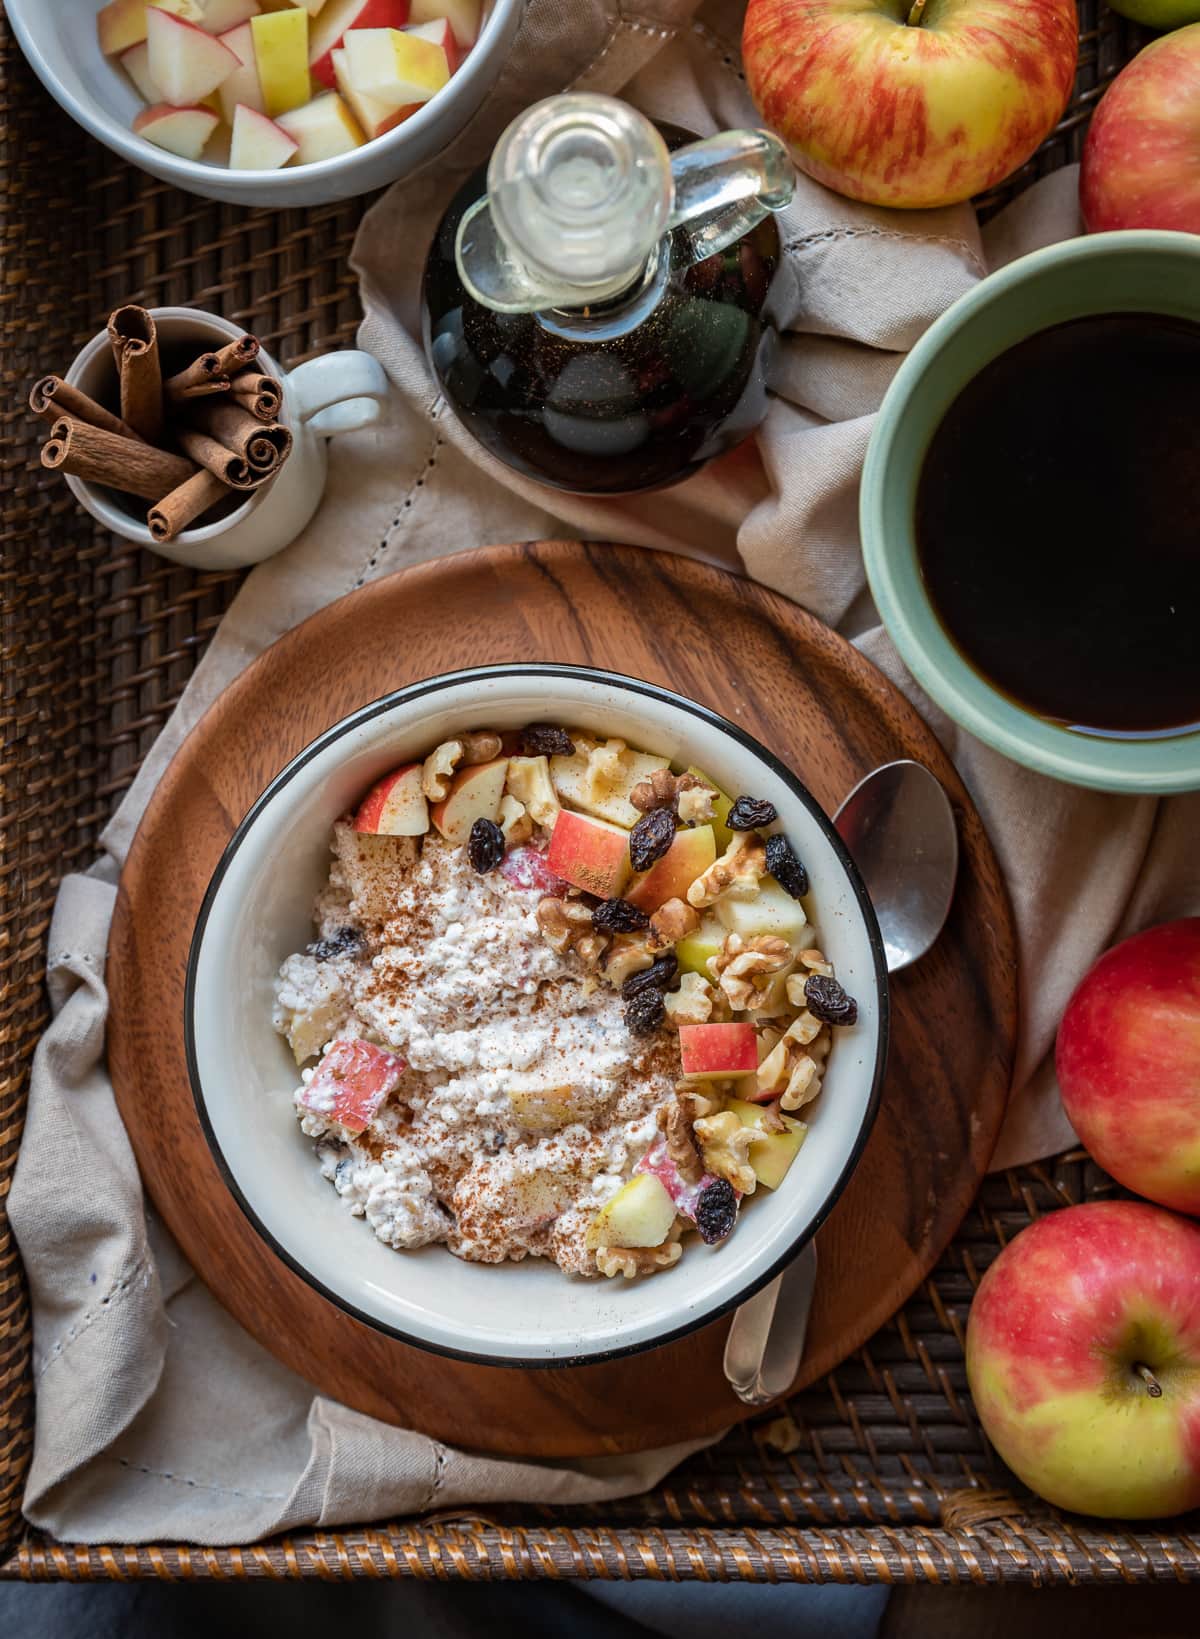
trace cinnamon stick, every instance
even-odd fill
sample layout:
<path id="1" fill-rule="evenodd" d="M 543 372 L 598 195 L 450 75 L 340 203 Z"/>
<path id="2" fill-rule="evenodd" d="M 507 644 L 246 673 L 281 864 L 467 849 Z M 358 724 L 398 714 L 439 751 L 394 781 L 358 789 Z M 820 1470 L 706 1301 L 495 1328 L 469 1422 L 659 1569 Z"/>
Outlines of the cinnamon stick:
<path id="1" fill-rule="evenodd" d="M 237 490 L 255 489 L 265 476 L 253 471 L 246 457 L 227 447 L 207 433 L 194 428 L 181 430 L 178 435 L 180 444 L 191 459 L 221 480 L 224 485 Z"/>
<path id="2" fill-rule="evenodd" d="M 229 486 L 209 470 L 202 469 L 173 490 L 149 511 L 147 521 L 150 532 L 155 542 L 171 541 L 192 522 L 231 493 Z"/>
<path id="3" fill-rule="evenodd" d="M 116 310 L 109 319 L 108 332 L 120 380 L 121 417 L 144 439 L 152 443 L 161 433 L 163 421 L 163 391 L 156 325 L 150 313 L 143 307 L 131 305 Z"/>
<path id="4" fill-rule="evenodd" d="M 232 378 L 232 398 L 261 422 L 272 423 L 277 420 L 282 404 L 282 387 L 278 381 L 266 375 L 256 375 L 244 372 Z"/>
<path id="5" fill-rule="evenodd" d="M 209 352 L 200 355 L 192 364 L 166 381 L 164 387 L 168 402 L 175 403 L 187 402 L 190 398 L 229 393 L 231 385 L 230 378 L 221 368 L 217 353 Z"/>
<path id="6" fill-rule="evenodd" d="M 49 441 L 42 447 L 41 460 L 44 467 L 74 475 L 85 481 L 103 485 L 157 502 L 192 476 L 196 470 L 191 461 L 137 440 L 116 435 L 105 429 L 64 416 L 53 425 Z"/>
<path id="7" fill-rule="evenodd" d="M 231 375 L 253 362 L 260 350 L 260 343 L 254 335 L 246 334 L 215 351 L 220 370 Z"/>
<path id="8" fill-rule="evenodd" d="M 55 375 L 48 375 L 38 380 L 30 390 L 29 405 L 34 413 L 52 423 L 66 416 L 97 426 L 118 436 L 141 441 L 132 427 L 81 390 Z"/>
<path id="9" fill-rule="evenodd" d="M 210 401 L 195 406 L 194 417 L 195 424 L 227 449 L 243 457 L 257 474 L 268 476 L 278 469 L 292 449 L 292 435 L 287 428 L 277 423 L 264 424 L 238 402 Z"/>

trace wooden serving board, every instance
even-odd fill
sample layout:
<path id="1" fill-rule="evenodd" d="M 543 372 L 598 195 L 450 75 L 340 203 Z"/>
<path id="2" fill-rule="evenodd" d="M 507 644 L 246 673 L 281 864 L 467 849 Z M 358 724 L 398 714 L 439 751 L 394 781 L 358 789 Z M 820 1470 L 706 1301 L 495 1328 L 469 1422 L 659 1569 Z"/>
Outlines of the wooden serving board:
<path id="1" fill-rule="evenodd" d="M 222 695 L 188 737 L 153 794 L 122 876 L 109 953 L 109 1054 L 116 1095 L 151 1197 L 190 1261 L 223 1305 L 272 1352 L 326 1394 L 370 1415 L 493 1452 L 556 1456 L 635 1450 L 712 1433 L 749 1414 L 723 1380 L 727 1317 L 669 1347 L 591 1367 L 520 1372 L 435 1357 L 382 1335 L 332 1306 L 278 1260 L 256 1234 L 224 1186 L 194 1112 L 183 1047 L 184 980 L 190 937 L 207 883 L 236 825 L 265 786 L 303 746 L 347 714 L 397 687 L 465 664 L 542 659 L 599 666 L 671 687 L 735 719 L 791 764 L 829 811 L 872 766 L 903 756 L 922 761 L 940 778 L 957 810 L 962 848 L 958 893 L 944 936 L 923 963 L 893 980 L 893 1046 L 881 1110 L 868 1148 L 819 1238 L 821 1266 L 800 1385 L 821 1375 L 859 1345 L 909 1297 L 953 1234 L 985 1171 L 1005 1107 L 1015 1035 L 1016 960 L 1011 914 L 996 861 L 975 808 L 935 737 L 887 680 L 845 641 L 788 601 L 753 583 L 691 561 L 608 544 L 548 542 L 484 548 L 396 573 L 333 604 L 268 648 Z"/>

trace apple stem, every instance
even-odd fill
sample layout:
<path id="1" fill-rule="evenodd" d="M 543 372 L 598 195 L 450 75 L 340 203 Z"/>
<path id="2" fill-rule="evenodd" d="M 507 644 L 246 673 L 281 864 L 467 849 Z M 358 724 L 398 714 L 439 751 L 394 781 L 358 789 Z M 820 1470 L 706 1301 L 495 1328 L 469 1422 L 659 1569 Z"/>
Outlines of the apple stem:
<path id="1" fill-rule="evenodd" d="M 906 26 L 913 27 L 919 27 L 928 0 L 914 0 L 906 20 Z"/>
<path id="2" fill-rule="evenodd" d="M 1147 1391 L 1151 1398 L 1158 1398 L 1162 1396 L 1163 1390 L 1161 1385 L 1150 1368 L 1143 1363 L 1135 1362 L 1133 1369 L 1146 1385 Z"/>

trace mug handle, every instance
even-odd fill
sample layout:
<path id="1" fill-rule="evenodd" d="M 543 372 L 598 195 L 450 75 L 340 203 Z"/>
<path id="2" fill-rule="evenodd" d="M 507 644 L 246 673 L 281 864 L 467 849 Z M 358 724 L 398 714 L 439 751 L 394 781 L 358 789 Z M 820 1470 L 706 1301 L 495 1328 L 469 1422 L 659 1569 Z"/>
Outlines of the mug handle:
<path id="1" fill-rule="evenodd" d="M 378 360 L 368 353 L 358 350 L 346 350 L 324 355 L 300 364 L 286 374 L 286 388 L 295 414 L 300 421 L 322 436 L 358 430 L 378 421 L 388 390 L 388 378 Z"/>

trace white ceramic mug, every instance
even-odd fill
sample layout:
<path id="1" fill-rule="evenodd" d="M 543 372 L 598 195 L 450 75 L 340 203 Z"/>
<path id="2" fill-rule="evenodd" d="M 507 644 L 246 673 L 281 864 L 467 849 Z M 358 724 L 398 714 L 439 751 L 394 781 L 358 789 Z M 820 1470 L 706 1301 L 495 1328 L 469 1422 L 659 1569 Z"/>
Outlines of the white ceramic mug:
<path id="1" fill-rule="evenodd" d="M 171 541 L 155 542 L 145 522 L 145 511 L 135 513 L 110 489 L 68 475 L 66 481 L 81 505 L 98 521 L 123 538 L 181 564 L 201 569 L 231 569 L 258 563 L 283 549 L 306 528 L 322 498 L 327 474 L 326 436 L 359 429 L 376 422 L 388 389 L 387 375 L 375 357 L 355 349 L 326 354 L 286 372 L 263 350 L 256 363 L 284 386 L 280 420 L 293 432 L 294 448 L 275 478 L 251 493 L 236 509 L 214 521 L 187 528 Z M 186 307 L 152 309 L 161 347 L 168 355 L 213 350 L 244 334 L 244 329 L 221 317 Z M 100 332 L 79 353 L 64 378 L 100 402 L 115 408 L 118 400 L 117 376 L 107 332 Z"/>

